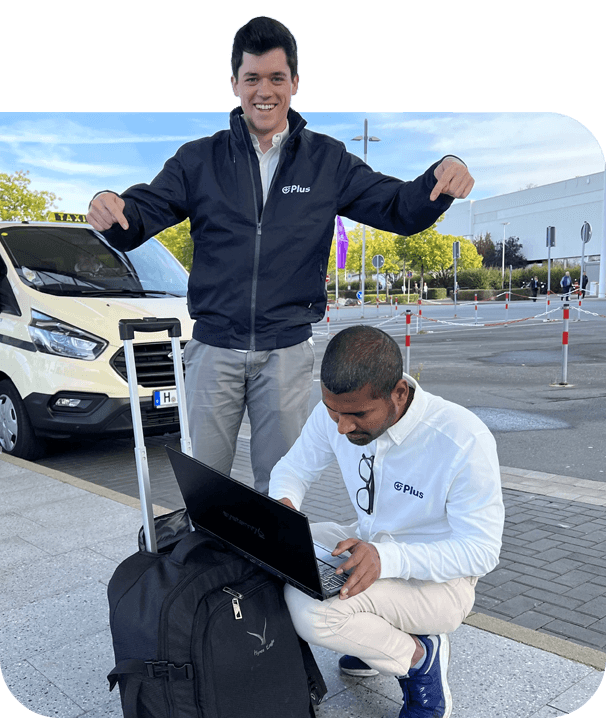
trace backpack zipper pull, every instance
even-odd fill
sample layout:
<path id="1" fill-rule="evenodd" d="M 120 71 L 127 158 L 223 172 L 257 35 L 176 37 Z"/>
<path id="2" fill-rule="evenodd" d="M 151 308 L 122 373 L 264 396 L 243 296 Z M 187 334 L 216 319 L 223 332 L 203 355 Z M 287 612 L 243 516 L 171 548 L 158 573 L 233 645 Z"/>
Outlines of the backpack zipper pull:
<path id="1" fill-rule="evenodd" d="M 235 620 L 241 620 L 243 617 L 240 605 L 239 600 L 243 598 L 243 595 L 233 590 L 228 587 L 224 587 L 222 590 L 232 596 L 232 608 L 234 615 Z"/>

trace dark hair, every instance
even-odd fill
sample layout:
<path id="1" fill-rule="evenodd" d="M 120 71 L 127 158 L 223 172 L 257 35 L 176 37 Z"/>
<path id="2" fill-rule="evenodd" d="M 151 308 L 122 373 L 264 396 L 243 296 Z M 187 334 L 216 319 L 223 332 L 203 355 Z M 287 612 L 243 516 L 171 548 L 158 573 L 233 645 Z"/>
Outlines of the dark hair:
<path id="1" fill-rule="evenodd" d="M 291 72 L 291 80 L 297 75 L 297 45 L 294 37 L 284 25 L 276 20 L 262 16 L 251 20 L 236 33 L 233 44 L 231 61 L 233 78 L 238 79 L 238 72 L 242 62 L 244 52 L 256 55 L 261 55 L 276 48 L 282 48 L 286 55 L 287 62 Z"/>
<path id="2" fill-rule="evenodd" d="M 356 391 L 368 384 L 371 388 L 373 398 L 389 398 L 398 381 L 403 378 L 403 362 L 401 350 L 393 338 L 381 330 L 365 325 L 358 325 L 341 331 L 331 339 L 326 348 L 321 367 L 321 382 L 327 390 L 334 394 L 341 394 Z"/>

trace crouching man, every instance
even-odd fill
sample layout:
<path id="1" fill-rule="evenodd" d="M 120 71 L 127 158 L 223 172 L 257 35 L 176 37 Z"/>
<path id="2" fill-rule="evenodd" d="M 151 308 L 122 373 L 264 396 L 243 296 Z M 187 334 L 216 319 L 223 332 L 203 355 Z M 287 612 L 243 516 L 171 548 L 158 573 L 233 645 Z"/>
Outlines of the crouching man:
<path id="1" fill-rule="evenodd" d="M 494 438 L 484 424 L 469 410 L 424 391 L 414 379 L 404 374 L 399 345 L 386 333 L 364 325 L 341 330 L 328 344 L 321 366 L 322 398 L 307 421 L 298 440 L 271 472 L 270 496 L 298 510 L 309 487 L 336 457 L 358 518 L 354 524 L 320 523 L 312 525 L 313 538 L 345 558 L 337 572 L 351 572 L 339 595 L 322 602 L 287 585 L 284 592 L 296 630 L 308 642 L 344 654 L 339 661 L 342 672 L 351 675 L 393 675 L 399 680 L 404 695 L 400 718 L 449 718 L 453 706 L 447 679 L 450 645 L 448 635 L 460 625 L 473 607 L 477 580 L 497 566 L 504 521 L 499 465 Z"/>

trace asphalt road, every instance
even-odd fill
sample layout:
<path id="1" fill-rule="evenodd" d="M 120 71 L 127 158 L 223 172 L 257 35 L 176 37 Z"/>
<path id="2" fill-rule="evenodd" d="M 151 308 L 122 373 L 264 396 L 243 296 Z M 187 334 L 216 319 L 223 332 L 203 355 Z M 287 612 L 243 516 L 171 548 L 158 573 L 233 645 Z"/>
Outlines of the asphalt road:
<path id="1" fill-rule="evenodd" d="M 566 384 L 562 385 L 562 302 L 552 301 L 548 315 L 544 299 L 537 302 L 512 302 L 506 310 L 504 303 L 487 303 L 478 308 L 477 323 L 474 305 L 458 306 L 455 318 L 453 305 L 422 305 L 423 321 L 419 334 L 416 315 L 411 318 L 410 372 L 426 390 L 472 409 L 495 434 L 501 465 L 606 482 L 606 300 L 585 300 L 580 314 L 571 303 Z M 367 306 L 362 321 L 358 307 L 331 313 L 329 326 L 331 334 L 353 323 L 362 322 L 378 326 L 395 337 L 405 353 L 405 320 Z M 319 378 L 320 362 L 328 337 L 319 325 L 314 336 L 317 356 L 313 400 L 320 400 Z"/>
<path id="2" fill-rule="evenodd" d="M 481 305 L 476 313 L 473 305 L 458 306 L 455 314 L 453 305 L 422 305 L 423 323 L 419 326 L 414 315 L 411 324 L 410 371 L 426 390 L 470 408 L 484 420 L 496 437 L 501 465 L 606 482 L 606 300 L 585 300 L 582 314 L 571 308 L 570 335 L 566 383 L 562 385 L 562 303 L 553 301 L 547 315 L 544 299 L 537 302 L 512 302 L 506 310 L 504 302 L 491 302 Z M 328 324 L 324 321 L 314 327 L 316 359 L 311 406 L 320 400 L 319 372 L 323 355 L 329 336 L 354 323 L 363 323 L 379 326 L 396 338 L 404 352 L 406 328 L 402 306 L 397 315 L 385 307 L 366 306 L 363 319 L 359 307 L 331 309 Z M 77 476 L 89 450 L 97 471 L 111 470 L 116 459 L 111 448 L 121 446 L 125 441 L 55 442 L 47 459 L 41 459 L 40 463 Z"/>

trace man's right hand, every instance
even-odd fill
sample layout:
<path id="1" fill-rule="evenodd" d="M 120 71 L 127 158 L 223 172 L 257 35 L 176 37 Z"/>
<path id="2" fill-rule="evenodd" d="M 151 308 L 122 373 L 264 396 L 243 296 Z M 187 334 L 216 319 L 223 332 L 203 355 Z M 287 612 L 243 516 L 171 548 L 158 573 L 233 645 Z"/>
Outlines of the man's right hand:
<path id="1" fill-rule="evenodd" d="M 124 200 L 116 194 L 109 192 L 104 192 L 96 197 L 91 204 L 87 216 L 87 222 L 93 226 L 97 231 L 104 231 L 110 229 L 115 223 L 119 223 L 123 230 L 127 230 L 129 226 L 123 212 L 125 205 Z"/>

